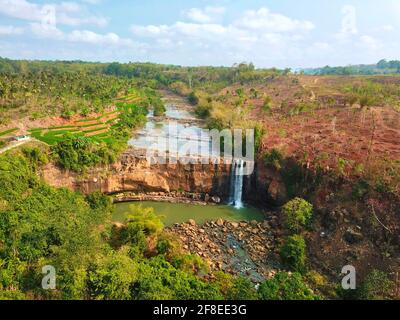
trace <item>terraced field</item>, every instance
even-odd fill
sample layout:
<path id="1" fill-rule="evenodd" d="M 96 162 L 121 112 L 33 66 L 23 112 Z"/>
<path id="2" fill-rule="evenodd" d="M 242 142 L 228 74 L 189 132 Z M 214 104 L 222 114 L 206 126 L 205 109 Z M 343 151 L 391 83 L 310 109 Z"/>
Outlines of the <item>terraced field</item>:
<path id="1" fill-rule="evenodd" d="M 142 96 L 139 92 L 132 90 L 125 96 L 117 100 L 117 110 L 105 113 L 96 117 L 77 120 L 73 121 L 69 124 L 64 126 L 56 126 L 45 128 L 34 128 L 28 130 L 31 136 L 36 139 L 51 145 L 53 145 L 62 140 L 64 135 L 69 134 L 77 137 L 82 136 L 90 137 L 92 140 L 100 142 L 106 142 L 110 137 L 110 130 L 118 123 L 120 115 L 123 109 L 123 104 L 132 103 L 138 104 L 144 100 Z"/>
<path id="2" fill-rule="evenodd" d="M 13 128 L 11 129 L 5 130 L 0 132 L 0 137 L 4 137 L 10 135 L 15 132 L 18 131 L 18 128 Z"/>

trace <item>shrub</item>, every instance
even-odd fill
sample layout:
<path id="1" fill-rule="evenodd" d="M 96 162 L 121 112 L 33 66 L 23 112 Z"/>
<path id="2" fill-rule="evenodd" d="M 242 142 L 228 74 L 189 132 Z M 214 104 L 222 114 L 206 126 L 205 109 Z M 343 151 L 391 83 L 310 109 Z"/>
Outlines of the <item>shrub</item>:
<path id="1" fill-rule="evenodd" d="M 280 255 L 285 266 L 292 271 L 303 272 L 305 271 L 306 251 L 306 244 L 304 238 L 300 235 L 295 235 L 288 238 L 285 242 L 280 251 Z"/>
<path id="2" fill-rule="evenodd" d="M 131 205 L 129 211 L 131 213 L 128 217 L 127 227 L 133 227 L 137 226 L 144 232 L 146 236 L 150 236 L 159 234 L 163 230 L 164 226 L 159 217 L 155 213 L 153 208 L 144 208 L 140 205 Z"/>
<path id="3" fill-rule="evenodd" d="M 257 292 L 253 283 L 249 280 L 245 278 L 241 277 L 238 277 L 233 280 L 233 284 L 232 285 L 229 289 L 227 293 L 227 299 L 232 300 L 257 300 L 258 297 Z"/>
<path id="4" fill-rule="evenodd" d="M 266 300 L 315 300 L 319 298 L 313 293 L 303 280 L 301 274 L 297 273 L 289 274 L 285 272 L 280 272 L 273 278 L 264 282 L 259 289 L 259 295 L 261 299 Z"/>
<path id="5" fill-rule="evenodd" d="M 177 255 L 181 253 L 180 243 L 176 236 L 175 236 L 168 234 L 162 234 L 158 239 L 156 247 L 157 253 L 160 254 L 164 255 L 168 258 L 170 259 L 172 257 Z"/>
<path id="6" fill-rule="evenodd" d="M 198 104 L 195 111 L 198 116 L 204 119 L 205 118 L 209 117 L 211 113 L 212 105 L 207 103 L 203 104 Z"/>
<path id="7" fill-rule="evenodd" d="M 265 165 L 269 166 L 273 166 L 274 168 L 278 170 L 280 169 L 282 165 L 283 157 L 281 153 L 277 149 L 274 148 L 270 151 L 265 153 L 264 156 L 264 161 Z"/>
<path id="8" fill-rule="evenodd" d="M 266 96 L 268 97 L 265 97 L 262 108 L 263 112 L 266 112 L 267 113 L 271 111 L 271 106 L 272 100 L 270 96 Z"/>
<path id="9" fill-rule="evenodd" d="M 86 106 L 84 106 L 80 111 L 80 115 L 84 117 L 87 117 L 90 113 L 90 109 Z"/>
<path id="10" fill-rule="evenodd" d="M 357 103 L 358 99 L 359 98 L 355 95 L 351 95 L 347 97 L 346 98 L 346 103 L 347 103 L 352 107 Z"/>
<path id="11" fill-rule="evenodd" d="M 377 270 L 373 270 L 366 278 L 363 283 L 360 289 L 360 298 L 368 300 L 382 300 L 387 298 L 394 286 L 394 283 L 388 278 L 387 274 L 381 271 Z"/>
<path id="12" fill-rule="evenodd" d="M 360 108 L 369 107 L 375 104 L 376 101 L 375 100 L 372 96 L 364 95 L 359 98 Z"/>
<path id="13" fill-rule="evenodd" d="M 254 127 L 254 141 L 255 155 L 259 151 L 262 144 L 262 140 L 264 136 L 265 132 L 264 128 L 263 128 L 262 124 L 257 123 Z"/>
<path id="14" fill-rule="evenodd" d="M 111 198 L 98 191 L 97 191 L 86 196 L 86 200 L 92 210 L 99 209 L 106 211 L 111 211 L 112 209 L 112 202 Z"/>
<path id="15" fill-rule="evenodd" d="M 35 167 L 41 166 L 47 164 L 49 161 L 48 157 L 47 152 L 39 148 L 34 147 L 32 148 L 30 147 L 26 147 L 22 149 L 22 151 L 26 158 L 30 160 L 28 161 Z"/>
<path id="16" fill-rule="evenodd" d="M 188 98 L 189 103 L 193 105 L 197 105 L 199 102 L 199 98 L 193 90 L 189 95 Z"/>
<path id="17" fill-rule="evenodd" d="M 286 225 L 289 230 L 296 233 L 301 231 L 305 227 L 309 227 L 310 225 L 313 213 L 313 206 L 305 200 L 300 198 L 295 198 L 284 205 L 283 210 L 285 217 L 286 221 Z"/>
<path id="18" fill-rule="evenodd" d="M 71 118 L 74 114 L 74 112 L 70 110 L 66 109 L 61 113 L 61 117 L 67 120 L 71 119 Z"/>
<path id="19" fill-rule="evenodd" d="M 113 252 L 106 256 L 99 259 L 89 268 L 88 281 L 87 285 L 91 296 L 98 300 L 127 300 L 131 299 L 131 293 L 130 288 L 137 276 L 137 264 L 123 252 Z"/>
<path id="20" fill-rule="evenodd" d="M 176 268 L 183 271 L 190 273 L 197 274 L 206 274 L 209 272 L 209 268 L 205 261 L 199 256 L 198 255 L 190 254 L 183 254 L 182 253 L 175 255 L 171 260 L 171 264 Z"/>

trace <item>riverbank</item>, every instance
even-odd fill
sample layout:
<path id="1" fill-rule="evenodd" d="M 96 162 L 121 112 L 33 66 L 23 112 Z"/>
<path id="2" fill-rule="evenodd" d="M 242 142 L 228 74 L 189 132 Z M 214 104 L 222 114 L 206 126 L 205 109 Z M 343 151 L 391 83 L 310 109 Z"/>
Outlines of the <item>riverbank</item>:
<path id="1" fill-rule="evenodd" d="M 116 203 L 132 202 L 147 201 L 161 202 L 176 203 L 190 204 L 201 205 L 212 205 L 219 204 L 223 201 L 217 196 L 210 196 L 209 194 L 184 192 L 173 192 L 175 191 L 167 193 L 163 192 L 149 192 L 145 193 L 129 192 L 120 193 L 113 195 L 113 202 Z"/>
<path id="2" fill-rule="evenodd" d="M 207 222 L 203 225 L 197 224 L 193 219 L 183 224 L 176 224 L 166 229 L 168 232 L 178 237 L 183 245 L 183 249 L 188 252 L 197 254 L 205 260 L 212 271 L 224 271 L 233 274 L 245 276 L 249 278 L 256 283 L 272 277 L 280 267 L 278 250 L 280 246 L 279 233 L 276 228 L 278 221 L 277 217 L 270 215 L 262 222 L 255 221 L 241 222 L 228 221 L 221 219 Z"/>

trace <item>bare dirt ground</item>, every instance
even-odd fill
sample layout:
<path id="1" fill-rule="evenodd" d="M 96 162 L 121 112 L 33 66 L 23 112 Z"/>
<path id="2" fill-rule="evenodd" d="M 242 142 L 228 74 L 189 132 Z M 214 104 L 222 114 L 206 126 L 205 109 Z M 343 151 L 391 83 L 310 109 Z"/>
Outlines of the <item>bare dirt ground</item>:
<path id="1" fill-rule="evenodd" d="M 395 160 L 400 159 L 400 113 L 390 106 L 381 107 L 361 108 L 357 105 L 351 107 L 345 105 L 345 96 L 340 89 L 346 84 L 357 84 L 360 80 L 356 78 L 343 77 L 291 76 L 266 80 L 264 85 L 250 86 L 246 87 L 247 101 L 245 105 L 252 108 L 248 118 L 263 123 L 266 130 L 266 134 L 263 143 L 263 150 L 279 149 L 288 155 L 293 155 L 299 158 L 307 157 L 307 162 L 317 160 L 325 166 L 334 167 L 339 158 L 359 163 L 363 163 L 366 159 L 377 158 Z M 288 111 L 300 103 L 312 104 L 319 103 L 313 111 L 290 115 Z M 263 112 L 262 107 L 266 96 L 270 96 L 272 100 L 272 109 L 270 113 Z M 400 77 L 384 77 L 373 80 L 384 82 L 395 83 L 400 82 Z M 234 95 L 239 85 L 222 90 L 221 95 L 229 91 Z M 250 88 L 257 90 L 258 98 L 251 97 Z"/>

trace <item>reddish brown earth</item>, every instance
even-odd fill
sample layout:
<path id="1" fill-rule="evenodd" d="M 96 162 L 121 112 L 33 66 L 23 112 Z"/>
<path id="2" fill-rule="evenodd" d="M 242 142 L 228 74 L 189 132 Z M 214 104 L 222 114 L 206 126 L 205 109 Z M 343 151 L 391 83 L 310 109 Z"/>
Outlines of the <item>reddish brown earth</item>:
<path id="1" fill-rule="evenodd" d="M 262 145 L 262 153 L 275 148 L 281 151 L 284 155 L 294 157 L 310 166 L 317 165 L 328 170 L 336 167 L 339 159 L 343 159 L 348 161 L 347 167 L 353 167 L 358 164 L 366 165 L 373 160 L 400 160 L 400 114 L 392 105 L 361 108 L 357 105 L 351 107 L 345 104 L 346 96 L 343 92 L 343 86 L 357 85 L 361 82 L 362 78 L 326 76 L 291 76 L 267 79 L 263 85 L 245 86 L 245 93 L 248 98 L 244 104 L 249 110 L 248 119 L 263 123 L 266 133 Z M 290 116 L 290 110 L 302 103 L 315 106 L 314 110 Z M 396 84 L 400 83 L 400 77 L 373 77 L 374 82 Z M 224 95 L 228 92 L 233 96 L 231 100 L 237 99 L 236 89 L 244 87 L 237 85 L 223 90 L 219 95 Z M 272 100 L 270 112 L 264 112 L 262 108 L 265 96 L 269 96 Z M 252 97 L 251 89 L 255 89 L 258 94 L 257 98 Z"/>

